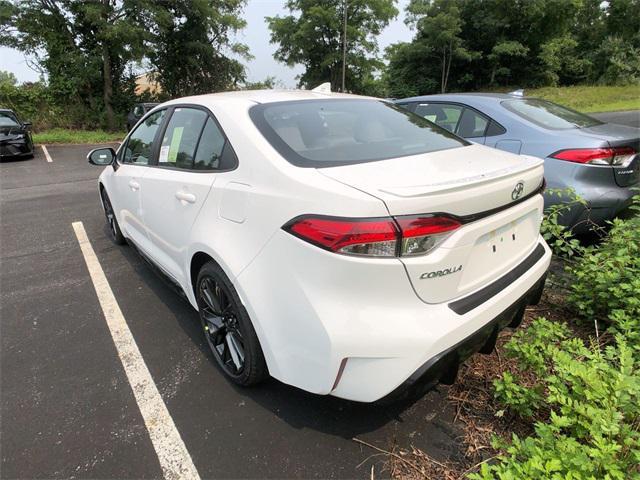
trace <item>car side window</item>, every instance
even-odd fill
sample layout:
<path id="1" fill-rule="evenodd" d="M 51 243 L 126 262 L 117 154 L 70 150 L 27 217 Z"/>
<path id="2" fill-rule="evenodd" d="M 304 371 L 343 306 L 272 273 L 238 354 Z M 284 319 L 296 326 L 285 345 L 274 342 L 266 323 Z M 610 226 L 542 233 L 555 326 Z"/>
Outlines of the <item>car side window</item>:
<path id="1" fill-rule="evenodd" d="M 166 110 L 160 110 L 147 117 L 130 135 L 127 141 L 122 159 L 123 163 L 127 164 L 144 165 L 148 165 L 152 154 L 153 141 L 165 115 Z"/>
<path id="2" fill-rule="evenodd" d="M 173 112 L 163 136 L 158 159 L 158 166 L 165 167 L 170 167 L 182 169 L 193 169 L 195 153 L 199 139 L 208 116 L 203 110 L 181 107 L 177 107 Z"/>
<path id="3" fill-rule="evenodd" d="M 415 113 L 432 122 L 442 127 L 450 132 L 455 133 L 459 121 L 463 111 L 464 107 L 456 105 L 436 103 L 420 103 L 415 106 L 414 114 Z"/>
<path id="4" fill-rule="evenodd" d="M 198 145 L 193 167 L 196 170 L 212 170 L 220 168 L 220 163 L 226 141 L 224 136 L 213 119 L 209 118 L 207 121 Z"/>
<path id="5" fill-rule="evenodd" d="M 483 137 L 489 123 L 488 118 L 469 108 L 465 108 L 460 119 L 457 129 L 455 133 L 464 138 L 472 138 Z"/>

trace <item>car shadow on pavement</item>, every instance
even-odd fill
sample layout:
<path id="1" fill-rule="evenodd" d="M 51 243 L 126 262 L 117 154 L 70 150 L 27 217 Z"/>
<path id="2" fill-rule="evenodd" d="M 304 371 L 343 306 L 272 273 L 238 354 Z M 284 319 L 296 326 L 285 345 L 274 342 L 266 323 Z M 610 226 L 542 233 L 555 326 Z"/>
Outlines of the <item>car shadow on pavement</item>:
<path id="1" fill-rule="evenodd" d="M 241 388 L 226 379 L 220 378 L 231 386 L 240 401 L 255 403 L 281 419 L 294 429 L 310 429 L 349 440 L 359 438 L 384 448 L 396 442 L 407 447 L 412 445 L 425 451 L 438 460 L 456 457 L 461 454 L 456 447 L 462 431 L 452 422 L 456 412 L 446 398 L 446 387 L 439 387 L 418 398 L 410 398 L 387 405 L 360 403 L 329 396 L 313 394 L 271 379 L 253 388 Z M 175 316 L 176 321 L 222 378 L 223 375 L 204 340 L 197 314 L 184 297 L 178 295 L 133 248 L 125 248 L 122 255 L 132 266 L 141 279 Z"/>

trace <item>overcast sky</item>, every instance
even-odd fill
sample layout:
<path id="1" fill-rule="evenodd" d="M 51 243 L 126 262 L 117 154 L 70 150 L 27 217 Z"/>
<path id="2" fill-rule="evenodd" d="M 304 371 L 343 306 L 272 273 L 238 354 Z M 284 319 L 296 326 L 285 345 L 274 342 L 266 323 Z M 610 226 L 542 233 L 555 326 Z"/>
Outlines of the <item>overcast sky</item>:
<path id="1" fill-rule="evenodd" d="M 249 45 L 251 53 L 254 59 L 246 63 L 248 79 L 252 81 L 264 80 L 267 76 L 274 76 L 288 87 L 294 87 L 296 83 L 295 77 L 302 71 L 300 66 L 290 68 L 285 65 L 274 60 L 273 56 L 276 46 L 269 43 L 269 31 L 264 20 L 264 16 L 285 15 L 284 0 L 248 0 L 244 13 L 244 17 L 247 21 L 247 28 L 238 34 L 238 40 Z M 0 70 L 12 71 L 20 82 L 38 80 L 38 74 L 29 68 L 22 53 L 5 47 L 0 47 Z M 385 29 L 378 39 L 379 46 L 382 52 L 386 46 L 401 41 L 409 41 L 412 37 L 412 33 L 404 23 L 404 9 L 409 0 L 399 0 L 397 6 L 400 13 L 396 19 Z"/>

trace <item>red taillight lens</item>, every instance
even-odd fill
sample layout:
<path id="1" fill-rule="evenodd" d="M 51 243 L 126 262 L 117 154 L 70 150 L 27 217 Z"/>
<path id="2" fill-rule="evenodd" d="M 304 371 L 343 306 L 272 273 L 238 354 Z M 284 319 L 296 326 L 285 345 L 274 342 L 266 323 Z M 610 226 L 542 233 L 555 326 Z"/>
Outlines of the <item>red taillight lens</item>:
<path id="1" fill-rule="evenodd" d="M 439 245 L 453 231 L 461 226 L 461 222 L 453 218 L 445 216 L 404 216 L 395 218 L 401 230 L 402 237 L 401 256 L 407 256 L 422 255 L 427 253 Z"/>
<path id="2" fill-rule="evenodd" d="M 426 254 L 438 245 L 454 230 L 462 226 L 459 221 L 451 217 L 430 215 L 403 216 L 392 218 L 347 219 L 343 218 L 315 216 L 310 215 L 296 218 L 284 226 L 283 229 L 308 242 L 327 250 L 344 254 L 381 257 L 409 256 Z"/>
<path id="3" fill-rule="evenodd" d="M 614 148 L 601 148 L 579 149 L 572 149 L 562 150 L 550 156 L 557 159 L 579 163 L 606 165 L 626 165 L 636 153 L 634 149 L 630 147 L 616 147 Z"/>
<path id="4" fill-rule="evenodd" d="M 394 223 L 391 218 L 371 219 L 349 219 L 306 216 L 293 220 L 283 227 L 284 229 L 304 240 L 331 251 L 356 255 L 364 255 L 386 257 L 392 257 L 396 255 L 397 242 L 399 234 Z"/>

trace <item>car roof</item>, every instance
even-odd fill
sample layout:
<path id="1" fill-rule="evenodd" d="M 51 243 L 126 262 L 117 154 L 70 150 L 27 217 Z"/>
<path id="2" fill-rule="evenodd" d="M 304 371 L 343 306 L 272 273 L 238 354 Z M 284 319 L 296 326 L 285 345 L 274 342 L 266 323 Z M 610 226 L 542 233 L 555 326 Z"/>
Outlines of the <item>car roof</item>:
<path id="1" fill-rule="evenodd" d="M 0 112 L 7 112 L 16 114 L 15 113 L 12 109 L 11 109 L 0 108 Z"/>
<path id="2" fill-rule="evenodd" d="M 481 92 L 475 92 L 471 93 L 461 93 L 439 94 L 419 96 L 401 99 L 397 102 L 413 101 L 436 100 L 445 101 L 464 100 L 462 99 L 470 100 L 491 102 L 495 102 L 507 99 L 519 99 L 524 98 L 517 96 L 503 93 Z"/>
<path id="3" fill-rule="evenodd" d="M 263 104 L 280 102 L 285 101 L 296 101 L 326 99 L 376 99 L 373 97 L 366 97 L 357 95 L 338 93 L 324 93 L 306 90 L 269 89 L 271 90 L 250 90 L 223 92 L 180 98 L 169 101 L 165 105 L 180 103 L 207 103 L 221 101 L 231 101 L 258 104 Z"/>

